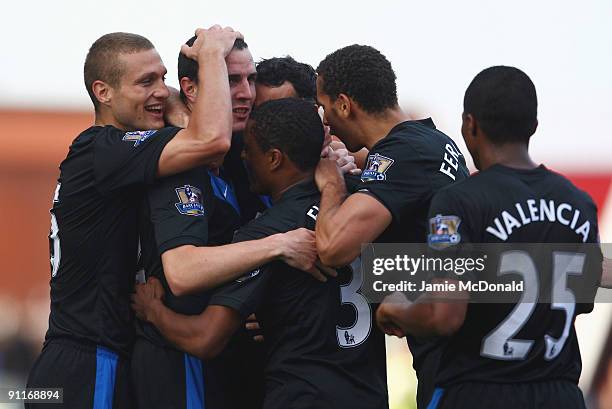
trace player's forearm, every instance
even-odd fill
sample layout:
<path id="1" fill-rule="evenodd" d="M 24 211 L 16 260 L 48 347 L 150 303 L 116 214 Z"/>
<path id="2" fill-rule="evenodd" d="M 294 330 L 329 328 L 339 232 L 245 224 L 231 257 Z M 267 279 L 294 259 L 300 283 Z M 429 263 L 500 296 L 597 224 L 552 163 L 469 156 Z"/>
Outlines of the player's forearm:
<path id="1" fill-rule="evenodd" d="M 349 249 L 343 248 L 343 235 L 348 234 L 348 226 L 349 220 L 343 217 L 341 211 L 341 207 L 347 196 L 346 188 L 343 182 L 325 184 L 321 191 L 320 211 L 318 212 L 316 227 L 316 239 L 317 249 L 320 258 L 323 264 L 331 266 L 340 266 L 355 258 L 360 249 L 358 249 L 356 254 Z"/>
<path id="2" fill-rule="evenodd" d="M 162 303 L 158 301 L 150 306 L 150 314 L 148 314 L 149 321 L 159 330 L 166 339 L 178 348 L 195 356 L 201 357 L 203 359 L 209 358 L 205 352 L 212 349 L 208 342 L 208 338 L 205 332 L 211 330 L 202 320 L 199 316 L 191 316 L 179 314 L 171 310 Z"/>
<path id="3" fill-rule="evenodd" d="M 404 336 L 408 334 L 416 336 L 449 336 L 456 332 L 463 325 L 469 299 L 469 294 L 465 292 L 455 293 L 440 292 L 424 293 L 415 301 L 410 301 L 402 292 L 395 292 L 385 298 L 376 311 L 377 321 L 380 328 L 389 335 Z M 439 279 L 433 279 L 434 283 L 442 281 Z"/>
<path id="4" fill-rule="evenodd" d="M 278 258 L 282 255 L 282 240 L 281 235 L 274 235 L 261 239 L 214 247 L 205 247 L 185 246 L 165 252 L 162 256 L 164 270 L 169 286 L 175 295 L 183 295 L 217 287 Z"/>
<path id="5" fill-rule="evenodd" d="M 224 155 L 230 149 L 232 124 L 231 101 L 229 90 L 227 66 L 221 52 L 211 52 L 203 58 L 203 62 L 199 66 L 199 89 L 187 127 L 177 133 L 173 139 L 164 147 L 159 159 L 157 176 L 162 177 L 178 173 L 197 166 L 215 166 L 222 162 Z"/>
<path id="6" fill-rule="evenodd" d="M 408 304 L 404 304 L 390 313 L 389 319 L 402 329 L 403 334 L 410 334 L 418 337 L 437 336 L 449 336 L 455 333 L 462 326 L 465 314 L 460 312 L 466 307 L 460 303 L 449 303 L 435 302 L 427 295 L 422 295 L 416 302 Z M 458 314 L 448 314 L 451 309 L 457 309 Z"/>
<path id="7" fill-rule="evenodd" d="M 218 355 L 225 347 L 234 333 L 243 322 L 238 312 L 227 307 L 214 305 L 208 307 L 199 315 L 182 315 L 171 310 L 158 300 L 149 306 L 150 312 L 147 316 L 149 321 L 159 330 L 166 339 L 180 349 L 201 359 L 211 359 Z"/>
<path id="8" fill-rule="evenodd" d="M 198 78 L 199 82 L 197 98 L 192 111 L 189 127 L 193 127 L 200 143 L 218 145 L 222 148 L 231 144 L 232 124 L 232 109 L 227 67 L 222 51 L 217 51 L 209 53 L 199 60 Z"/>

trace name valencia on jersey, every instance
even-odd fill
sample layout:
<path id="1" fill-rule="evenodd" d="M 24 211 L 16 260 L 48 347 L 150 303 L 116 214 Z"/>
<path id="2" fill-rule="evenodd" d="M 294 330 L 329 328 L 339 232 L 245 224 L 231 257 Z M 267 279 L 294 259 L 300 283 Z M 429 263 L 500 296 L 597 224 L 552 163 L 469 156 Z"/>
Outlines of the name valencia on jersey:
<path id="1" fill-rule="evenodd" d="M 557 203 L 553 200 L 539 199 L 539 203 L 534 199 L 529 199 L 523 203 L 515 203 L 514 208 L 511 212 L 506 210 L 502 211 L 500 215 L 493 220 L 494 226 L 487 226 L 486 231 L 492 235 L 503 241 L 507 240 L 514 230 L 534 222 L 544 222 L 559 223 L 565 226 L 569 226 L 578 235 L 582 237 L 582 241 L 586 242 L 590 232 L 591 224 L 589 220 L 581 216 L 580 209 L 574 209 L 569 203 Z"/>

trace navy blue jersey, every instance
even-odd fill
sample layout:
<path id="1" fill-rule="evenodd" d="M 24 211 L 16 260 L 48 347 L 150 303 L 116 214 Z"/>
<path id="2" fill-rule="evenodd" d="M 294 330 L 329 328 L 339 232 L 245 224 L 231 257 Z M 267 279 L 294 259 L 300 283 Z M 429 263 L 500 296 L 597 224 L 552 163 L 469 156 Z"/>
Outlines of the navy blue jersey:
<path id="1" fill-rule="evenodd" d="M 145 186 L 155 180 L 159 157 L 166 143 L 178 132 L 180 128 L 166 128 L 157 130 L 126 132 L 110 126 L 96 126 L 86 130 L 73 141 L 66 159 L 60 164 L 60 175 L 51 211 L 52 223 L 50 238 L 51 262 L 51 307 L 47 339 L 64 337 L 91 342 L 124 354 L 128 354 L 133 338 L 133 316 L 128 295 L 132 292 L 138 254 L 138 212 Z"/>
<path id="2" fill-rule="evenodd" d="M 451 233 L 455 238 L 440 254 L 456 252 L 460 245 L 475 246 L 471 243 L 513 243 L 512 248 L 503 248 L 491 263 L 497 274 L 517 274 L 525 280 L 524 303 L 469 303 L 464 325 L 449 339 L 440 362 L 436 383 L 445 386 L 463 382 L 491 382 L 504 383 L 564 380 L 577 383 L 581 369 L 581 357 L 574 327 L 575 315 L 592 310 L 592 304 L 585 301 L 571 302 L 573 288 L 589 288 L 593 296 L 601 271 L 601 253 L 596 245 L 590 246 L 586 257 L 567 252 L 567 244 L 598 243 L 597 209 L 590 197 L 562 176 L 550 171 L 543 166 L 530 170 L 518 170 L 499 165 L 495 165 L 466 180 L 444 189 L 435 196 L 430 211 L 431 232 L 430 242 L 439 247 L 439 241 Z M 557 243 L 544 250 L 534 245 L 521 247 L 521 243 Z M 482 278 L 482 273 L 475 271 L 464 276 L 466 280 Z M 564 302 L 558 302 L 558 295 L 562 296 Z M 439 229 L 443 223 L 447 228 Z"/>
<path id="3" fill-rule="evenodd" d="M 437 129 L 431 119 L 416 121 L 406 121 L 395 126 L 386 137 L 377 142 L 370 150 L 366 166 L 361 177 L 361 183 L 357 185 L 356 191 L 370 195 L 380 201 L 391 213 L 393 220 L 386 230 L 374 241 L 378 243 L 425 243 L 427 232 L 427 213 L 433 196 L 440 189 L 468 177 L 469 173 L 463 156 L 453 140 Z M 419 380 L 417 398 L 419 405 L 425 407 L 433 392 L 433 380 L 443 340 L 438 338 L 421 338 L 406 336 L 413 358 L 413 364 Z"/>
<path id="4" fill-rule="evenodd" d="M 255 311 L 263 326 L 268 351 L 265 372 L 266 389 L 265 408 L 307 407 L 312 408 L 348 407 L 357 408 L 387 408 L 384 336 L 374 325 L 371 308 L 359 292 L 361 277 L 359 261 L 341 272 L 339 279 L 330 279 L 325 283 L 317 281 L 306 273 L 295 270 L 280 261 L 276 261 L 263 266 L 215 292 L 209 303 L 230 307 L 240 312 L 243 318 Z M 314 229 L 320 195 L 312 180 L 294 186 L 284 192 L 280 200 L 256 219 L 238 231 L 233 241 L 253 240 L 302 227 Z"/>
<path id="5" fill-rule="evenodd" d="M 164 304 L 169 308 L 181 314 L 192 315 L 200 314 L 207 306 L 209 296 L 207 292 L 176 297 L 170 290 L 162 267 L 161 256 L 164 252 L 184 245 L 203 246 L 228 244 L 241 223 L 237 211 L 227 199 L 232 192 L 222 179 L 202 166 L 185 172 L 160 179 L 155 185 L 149 187 L 142 206 L 141 217 L 141 265 L 147 278 L 152 276 L 160 280 L 165 290 Z M 171 346 L 152 324 L 139 322 L 139 333 L 151 342 L 160 346 Z"/>

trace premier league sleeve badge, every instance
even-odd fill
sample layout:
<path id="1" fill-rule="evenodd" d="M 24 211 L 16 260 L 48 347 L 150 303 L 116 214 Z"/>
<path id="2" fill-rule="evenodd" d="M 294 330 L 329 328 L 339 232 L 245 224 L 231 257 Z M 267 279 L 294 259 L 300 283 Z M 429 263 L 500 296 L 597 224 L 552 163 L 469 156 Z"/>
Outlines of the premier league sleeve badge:
<path id="1" fill-rule="evenodd" d="M 443 249 L 457 244 L 462 240 L 458 230 L 461 220 L 458 216 L 450 215 L 437 215 L 429 220 L 429 228 L 430 234 L 428 234 L 428 243 L 431 248 L 438 249 Z"/>
<path id="2" fill-rule="evenodd" d="M 180 202 L 175 204 L 176 207 L 179 213 L 190 216 L 204 216 L 204 208 L 201 190 L 191 185 L 185 185 L 185 186 L 176 188 L 175 190 Z"/>
<path id="3" fill-rule="evenodd" d="M 394 160 L 388 157 L 376 153 L 368 156 L 367 164 L 366 165 L 366 169 L 362 172 L 361 179 L 363 182 L 374 181 L 382 181 L 386 180 L 386 172 L 391 166 L 394 162 Z"/>

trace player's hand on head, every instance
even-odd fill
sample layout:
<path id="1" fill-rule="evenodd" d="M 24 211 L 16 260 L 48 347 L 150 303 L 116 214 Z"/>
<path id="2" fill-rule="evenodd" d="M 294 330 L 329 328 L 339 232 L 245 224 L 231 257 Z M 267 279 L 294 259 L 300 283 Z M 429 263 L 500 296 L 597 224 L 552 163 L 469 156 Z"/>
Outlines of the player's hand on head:
<path id="1" fill-rule="evenodd" d="M 187 128 L 189 121 L 190 113 L 180 96 L 180 92 L 176 88 L 168 86 L 169 96 L 165 103 L 164 118 L 166 125 L 174 126 L 183 128 Z"/>
<path id="2" fill-rule="evenodd" d="M 204 59 L 208 55 L 216 53 L 221 53 L 225 58 L 231 51 L 237 38 L 243 39 L 242 33 L 234 30 L 230 27 L 223 28 L 217 24 L 207 29 L 197 28 L 195 34 L 197 37 L 194 43 L 191 47 L 185 44 L 181 46 L 181 52 L 187 57 L 197 61 L 201 55 Z"/>
<path id="3" fill-rule="evenodd" d="M 156 303 L 160 303 L 165 293 L 162 285 L 160 281 L 154 277 L 150 277 L 145 284 L 136 284 L 134 292 L 131 297 L 132 304 L 131 305 L 138 318 L 142 320 L 151 321 L 151 317 Z"/>
<path id="4" fill-rule="evenodd" d="M 318 262 L 318 258 L 314 231 L 304 228 L 300 228 L 282 234 L 280 238 L 281 250 L 281 259 L 290 266 L 309 273 L 318 280 L 323 281 L 327 281 L 326 274 L 330 276 L 336 276 L 337 274 L 334 270 L 324 266 Z"/>
<path id="5" fill-rule="evenodd" d="M 343 175 L 344 174 L 348 173 L 355 174 L 360 174 L 361 170 L 356 165 L 354 156 L 350 155 L 349 151 L 346 149 L 345 145 L 341 142 L 333 141 L 328 148 L 327 157 L 329 159 L 335 160 Z"/>

